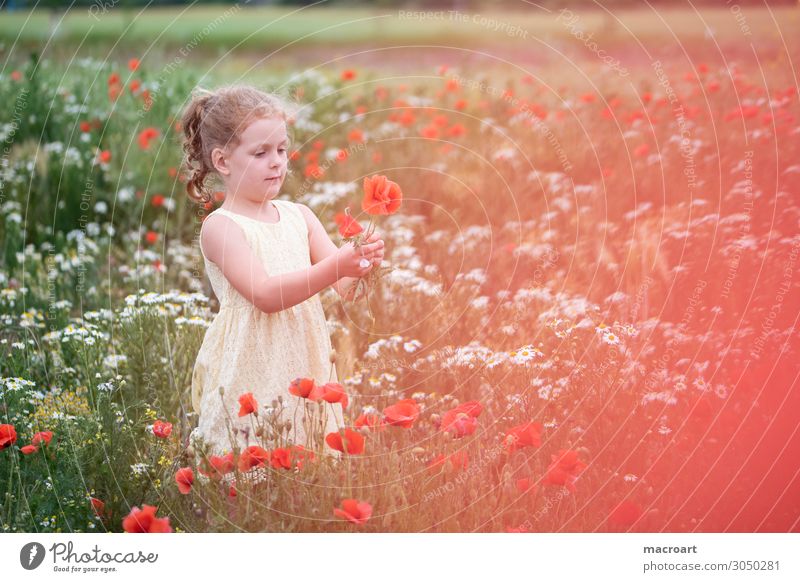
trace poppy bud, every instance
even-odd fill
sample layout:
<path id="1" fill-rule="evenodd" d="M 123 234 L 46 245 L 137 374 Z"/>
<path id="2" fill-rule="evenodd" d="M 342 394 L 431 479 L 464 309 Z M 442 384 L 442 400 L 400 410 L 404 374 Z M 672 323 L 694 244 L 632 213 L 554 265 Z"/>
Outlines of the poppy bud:
<path id="1" fill-rule="evenodd" d="M 272 409 L 277 408 L 278 404 L 278 401 L 275 399 L 274 398 L 271 402 Z"/>
<path id="2" fill-rule="evenodd" d="M 263 436 L 263 427 L 259 426 L 256 431 L 256 436 L 261 437 Z"/>
<path id="3" fill-rule="evenodd" d="M 194 446 L 189 445 L 186 449 L 186 454 L 187 458 L 191 458 L 190 459 L 195 457 L 195 451 L 193 447 Z"/>
<path id="4" fill-rule="evenodd" d="M 224 396 L 224 388 L 223 386 L 219 386 L 218 390 L 220 395 L 223 396 Z"/>
<path id="5" fill-rule="evenodd" d="M 417 455 L 421 455 L 425 453 L 425 449 L 423 447 L 417 446 L 412 449 L 412 454 Z"/>
<path id="6" fill-rule="evenodd" d="M 332 349 L 330 353 L 329 361 L 332 363 L 335 363 L 337 354 L 335 349 Z"/>

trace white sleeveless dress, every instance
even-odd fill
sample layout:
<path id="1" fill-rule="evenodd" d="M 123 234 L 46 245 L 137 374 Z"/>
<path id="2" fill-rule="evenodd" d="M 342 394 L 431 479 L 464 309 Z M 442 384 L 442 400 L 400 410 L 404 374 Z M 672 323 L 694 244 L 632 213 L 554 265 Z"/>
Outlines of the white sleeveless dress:
<path id="1" fill-rule="evenodd" d="M 232 446 L 226 421 L 241 430 L 235 435 L 241 451 L 251 445 L 261 445 L 260 439 L 254 434 L 250 416 L 238 417 L 240 395 L 252 392 L 259 405 L 259 417 L 273 400 L 282 394 L 284 405 L 284 418 L 292 421 L 289 444 L 300 444 L 320 454 L 336 454 L 307 441 L 303 425 L 305 399 L 290 394 L 288 389 L 292 380 L 299 377 L 313 378 L 319 384 L 338 381 L 335 365 L 330 363 L 331 341 L 319 293 L 301 303 L 279 312 L 268 314 L 258 309 L 234 289 L 215 263 L 207 259 L 201 245 L 204 262 L 212 287 L 220 303 L 220 310 L 207 330 L 193 369 L 192 382 L 192 407 L 199 414 L 198 425 L 191 435 L 193 445 L 198 435 L 209 447 L 209 454 L 221 456 L 231 451 Z M 252 251 L 261 261 L 268 276 L 310 268 L 311 264 L 307 225 L 300 208 L 291 201 L 273 200 L 280 216 L 277 223 L 268 223 L 220 208 L 208 215 L 220 214 L 231 219 L 241 228 Z M 326 434 L 344 426 L 341 405 L 323 402 L 319 405 Z M 224 396 L 219 393 L 219 386 L 224 387 Z"/>

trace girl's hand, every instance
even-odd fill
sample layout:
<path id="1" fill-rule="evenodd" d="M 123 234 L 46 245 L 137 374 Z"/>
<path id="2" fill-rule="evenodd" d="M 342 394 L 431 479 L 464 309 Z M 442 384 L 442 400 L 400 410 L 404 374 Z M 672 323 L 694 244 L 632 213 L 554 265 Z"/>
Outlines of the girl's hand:
<path id="1" fill-rule="evenodd" d="M 365 241 L 368 243 L 375 243 L 380 242 L 380 246 L 373 256 L 372 261 L 373 265 L 379 266 L 383 260 L 385 243 L 377 232 L 373 232 L 373 234 Z"/>
<path id="2" fill-rule="evenodd" d="M 363 244 L 357 249 L 352 242 L 348 242 L 337 251 L 337 275 L 339 278 L 344 277 L 352 277 L 359 278 L 367 274 L 372 268 L 378 252 L 382 255 L 383 241 L 378 241 L 367 244 Z M 366 258 L 364 265 L 360 262 Z"/>

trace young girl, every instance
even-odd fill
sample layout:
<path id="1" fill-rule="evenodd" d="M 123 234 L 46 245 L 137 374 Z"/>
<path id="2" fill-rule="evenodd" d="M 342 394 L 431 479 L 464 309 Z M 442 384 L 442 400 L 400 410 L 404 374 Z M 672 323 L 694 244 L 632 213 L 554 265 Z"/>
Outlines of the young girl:
<path id="1" fill-rule="evenodd" d="M 208 276 L 221 308 L 206 332 L 192 375 L 192 406 L 200 417 L 191 442 L 200 437 L 208 454 L 220 456 L 233 451 L 235 438 L 240 451 L 261 442 L 254 430 L 251 415 L 238 416 L 240 397 L 250 391 L 258 403 L 259 419 L 263 419 L 269 407 L 281 396 L 287 412 L 282 420 L 292 421 L 288 442 L 314 449 L 304 430 L 305 400 L 289 394 L 289 386 L 296 378 L 311 378 L 319 385 L 338 380 L 319 292 L 331 285 L 347 301 L 349 285 L 382 261 L 384 243 L 376 233 L 357 250 L 350 242 L 338 249 L 315 214 L 305 205 L 277 198 L 287 173 L 289 138 L 287 132 L 288 106 L 279 97 L 248 86 L 228 86 L 213 92 L 200 90 L 182 114 L 186 162 L 192 173 L 186 189 L 191 199 L 205 204 L 211 197 L 204 184 L 208 175 L 215 172 L 226 186 L 223 205 L 206 217 L 201 227 L 200 246 Z M 340 404 L 322 402 L 319 408 L 325 435 L 344 425 Z"/>

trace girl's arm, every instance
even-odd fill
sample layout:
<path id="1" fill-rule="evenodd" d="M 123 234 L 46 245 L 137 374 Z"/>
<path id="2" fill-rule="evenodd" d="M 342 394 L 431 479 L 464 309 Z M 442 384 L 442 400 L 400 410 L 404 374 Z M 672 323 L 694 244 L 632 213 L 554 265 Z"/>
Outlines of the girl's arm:
<path id="1" fill-rule="evenodd" d="M 312 265 L 326 259 L 339 249 L 332 240 L 324 227 L 312 210 L 303 204 L 295 203 L 299 206 L 305 217 L 309 233 L 309 242 Z M 332 284 L 337 293 L 346 301 L 351 300 L 358 289 L 352 284 L 359 279 L 352 277 L 342 277 Z M 374 260 L 375 265 L 379 265 L 383 258 L 383 241 L 381 241 L 381 247 Z M 366 243 L 373 243 L 380 240 L 380 235 L 374 233 Z"/>
<path id="2" fill-rule="evenodd" d="M 223 215 L 213 215 L 204 221 L 201 231 L 201 243 L 205 254 L 208 259 L 217 264 L 226 278 L 239 293 L 259 309 L 267 313 L 273 313 L 289 308 L 306 300 L 337 281 L 337 256 L 331 255 L 309 268 L 280 275 L 271 276 L 266 273 L 260 261 L 252 252 L 242 231 L 236 223 Z"/>

